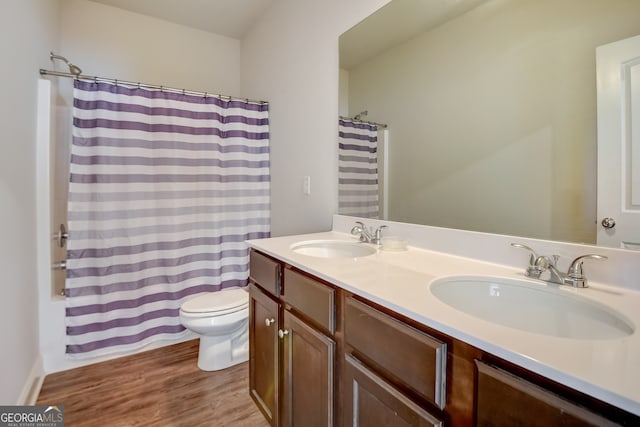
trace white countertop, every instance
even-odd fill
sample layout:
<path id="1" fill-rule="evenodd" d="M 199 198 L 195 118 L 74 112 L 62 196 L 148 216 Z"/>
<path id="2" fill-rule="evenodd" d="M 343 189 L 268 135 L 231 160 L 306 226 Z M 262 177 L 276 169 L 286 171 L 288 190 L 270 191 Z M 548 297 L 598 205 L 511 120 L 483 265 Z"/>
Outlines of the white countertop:
<path id="1" fill-rule="evenodd" d="M 422 249 L 410 246 L 407 251 L 395 252 L 378 249 L 374 255 L 357 258 L 321 258 L 297 254 L 290 249 L 291 245 L 306 240 L 339 240 L 356 241 L 355 237 L 348 234 L 333 231 L 321 233 L 288 236 L 248 241 L 249 246 L 354 293 L 474 346 L 532 371 L 640 416 L 640 292 L 619 287 L 607 286 L 591 281 L 587 289 L 576 289 L 566 286 L 559 287 L 564 292 L 575 293 L 613 308 L 632 322 L 636 332 L 628 337 L 618 339 L 588 340 L 561 338 L 530 333 L 482 320 L 457 310 L 440 301 L 430 293 L 429 285 L 434 279 L 445 276 L 476 275 L 496 276 L 527 280 L 522 269 Z"/>

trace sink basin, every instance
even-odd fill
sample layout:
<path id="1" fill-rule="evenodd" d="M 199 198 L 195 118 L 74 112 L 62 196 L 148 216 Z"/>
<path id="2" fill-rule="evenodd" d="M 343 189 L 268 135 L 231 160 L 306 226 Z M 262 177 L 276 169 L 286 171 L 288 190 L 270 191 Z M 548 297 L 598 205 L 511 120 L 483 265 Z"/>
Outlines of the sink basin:
<path id="1" fill-rule="evenodd" d="M 538 284 L 522 280 L 504 278 L 463 276 L 438 279 L 432 282 L 430 288 L 432 294 L 446 304 L 460 311 L 484 320 L 505 326 L 534 333 L 557 337 L 578 339 L 597 340 L 621 338 L 634 334 L 634 326 L 619 313 L 603 304 L 546 285 L 542 283 Z"/>
<path id="2" fill-rule="evenodd" d="M 359 242 L 355 242 L 336 240 L 313 240 L 309 241 L 303 241 L 292 245 L 291 250 L 299 254 L 316 257 L 327 258 L 353 258 L 371 255 L 375 253 L 377 249 Z"/>

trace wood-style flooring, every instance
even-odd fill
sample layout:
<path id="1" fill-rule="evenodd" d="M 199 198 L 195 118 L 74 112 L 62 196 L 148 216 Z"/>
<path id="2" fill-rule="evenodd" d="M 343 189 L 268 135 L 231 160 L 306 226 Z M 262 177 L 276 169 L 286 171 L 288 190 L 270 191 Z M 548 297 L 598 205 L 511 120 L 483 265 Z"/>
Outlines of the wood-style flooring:
<path id="1" fill-rule="evenodd" d="M 100 363 L 48 375 L 45 380 L 37 401 L 38 405 L 63 405 L 65 426 L 230 426 L 265 427 L 269 425 L 249 396 L 248 375 L 248 362 L 221 371 L 205 372 L 197 368 L 198 339 Z"/>

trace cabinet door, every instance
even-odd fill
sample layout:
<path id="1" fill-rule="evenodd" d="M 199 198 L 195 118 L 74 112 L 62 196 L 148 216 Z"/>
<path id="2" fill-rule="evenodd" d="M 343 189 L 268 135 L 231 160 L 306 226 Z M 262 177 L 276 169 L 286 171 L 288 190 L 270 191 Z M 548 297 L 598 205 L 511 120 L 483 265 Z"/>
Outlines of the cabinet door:
<path id="1" fill-rule="evenodd" d="M 286 310 L 284 316 L 284 328 L 281 332 L 283 343 L 283 384 L 284 392 L 282 416 L 284 426 L 309 427 L 316 426 L 320 427 L 333 426 L 334 366 L 335 344 L 332 339 L 314 329 Z"/>
<path id="2" fill-rule="evenodd" d="M 250 289 L 249 330 L 250 348 L 250 358 L 249 362 L 250 374 L 250 392 L 251 396 L 261 411 L 273 427 L 279 425 L 278 413 L 279 383 L 280 374 L 278 352 L 279 347 L 278 332 L 278 327 L 280 323 L 279 314 L 279 304 L 264 293 L 251 282 Z"/>
<path id="3" fill-rule="evenodd" d="M 578 406 L 553 393 L 512 374 L 476 360 L 478 372 L 477 389 L 477 426 L 509 427 L 524 426 L 565 426 L 569 427 L 596 426 L 601 427 L 618 425 L 583 407 Z"/>
<path id="4" fill-rule="evenodd" d="M 345 357 L 345 374 L 344 378 L 345 406 L 344 426 L 362 427 L 373 426 L 402 426 L 413 427 L 442 426 L 442 422 L 412 401 L 369 369 L 361 362 L 347 353 Z"/>

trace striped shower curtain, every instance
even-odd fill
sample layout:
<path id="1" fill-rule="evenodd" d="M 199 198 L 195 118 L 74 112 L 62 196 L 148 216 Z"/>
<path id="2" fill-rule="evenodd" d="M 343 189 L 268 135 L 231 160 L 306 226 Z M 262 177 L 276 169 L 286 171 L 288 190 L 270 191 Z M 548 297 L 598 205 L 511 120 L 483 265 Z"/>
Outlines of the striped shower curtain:
<path id="1" fill-rule="evenodd" d="M 344 119 L 339 119 L 339 203 L 338 210 L 340 214 L 370 218 L 379 218 L 378 183 L 377 132 L 377 125 Z"/>
<path id="2" fill-rule="evenodd" d="M 176 338 L 185 333 L 178 316 L 181 303 L 194 295 L 233 286 L 245 286 L 248 278 L 248 248 L 244 240 L 270 236 L 270 201 L 268 103 L 253 103 L 100 82 L 75 80 L 74 109 L 68 211 L 69 230 L 66 291 L 67 354 L 81 358 L 131 351 L 158 340 Z"/>

